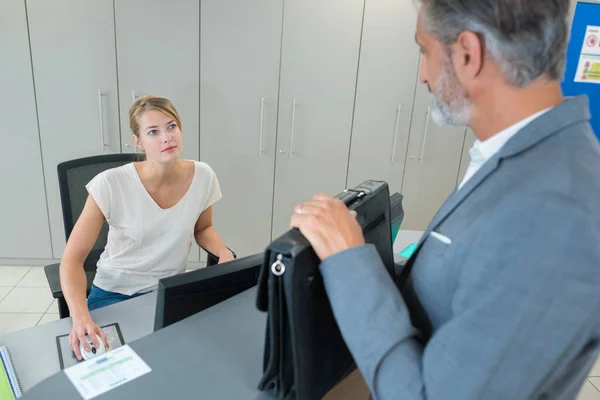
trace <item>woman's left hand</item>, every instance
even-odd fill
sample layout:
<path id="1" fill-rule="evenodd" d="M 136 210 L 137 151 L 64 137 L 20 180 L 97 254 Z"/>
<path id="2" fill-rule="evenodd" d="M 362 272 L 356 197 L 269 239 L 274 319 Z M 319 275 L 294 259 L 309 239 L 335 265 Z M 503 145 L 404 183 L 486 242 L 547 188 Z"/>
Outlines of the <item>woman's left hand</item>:
<path id="1" fill-rule="evenodd" d="M 218 255 L 219 259 L 218 265 L 219 264 L 220 264 L 234 260 L 234 257 L 232 253 L 229 249 L 225 248 L 220 251 Z"/>

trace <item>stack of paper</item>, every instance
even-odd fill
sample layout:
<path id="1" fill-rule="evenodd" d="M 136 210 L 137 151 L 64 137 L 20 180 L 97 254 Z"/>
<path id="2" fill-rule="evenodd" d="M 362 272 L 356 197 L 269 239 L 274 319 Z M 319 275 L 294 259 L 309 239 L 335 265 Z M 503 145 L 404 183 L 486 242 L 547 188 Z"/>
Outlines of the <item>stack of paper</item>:
<path id="1" fill-rule="evenodd" d="M 22 392 L 21 387 L 13 366 L 10 354 L 5 346 L 1 346 L 0 349 L 0 400 L 13 400 L 22 397 Z"/>

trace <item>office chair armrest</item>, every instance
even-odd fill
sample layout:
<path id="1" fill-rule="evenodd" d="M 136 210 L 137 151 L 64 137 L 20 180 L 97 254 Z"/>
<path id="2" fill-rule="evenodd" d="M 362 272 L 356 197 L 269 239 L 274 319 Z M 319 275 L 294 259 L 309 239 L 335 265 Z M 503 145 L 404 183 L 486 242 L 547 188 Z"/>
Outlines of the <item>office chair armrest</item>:
<path id="1" fill-rule="evenodd" d="M 53 298 L 58 298 L 63 297 L 62 291 L 60 283 L 60 275 L 59 271 L 60 263 L 48 265 L 47 264 L 44 268 L 45 273 Z"/>
<path id="2" fill-rule="evenodd" d="M 61 286 L 60 279 L 60 274 L 59 270 L 60 264 L 59 263 L 55 264 L 51 264 L 44 267 L 45 274 L 53 297 L 59 299 L 64 297 Z M 87 279 L 86 294 L 89 293 L 93 281 L 96 273 L 95 269 L 93 270 L 85 269 L 86 279 Z"/>
<path id="3" fill-rule="evenodd" d="M 209 251 L 203 248 L 202 248 L 207 254 L 207 266 L 210 266 L 218 264 L 220 258 Z M 231 249 L 228 247 L 227 247 L 232 253 L 235 260 L 237 257 L 237 256 L 235 252 Z"/>

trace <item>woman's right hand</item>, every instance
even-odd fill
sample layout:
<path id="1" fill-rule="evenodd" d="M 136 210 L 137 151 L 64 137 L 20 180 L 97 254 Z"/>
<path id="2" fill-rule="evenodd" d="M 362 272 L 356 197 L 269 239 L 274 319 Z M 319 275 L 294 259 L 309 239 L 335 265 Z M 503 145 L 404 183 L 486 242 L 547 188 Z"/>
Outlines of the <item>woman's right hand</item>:
<path id="1" fill-rule="evenodd" d="M 69 338 L 69 343 L 78 360 L 82 360 L 82 357 L 80 349 L 80 342 L 83 343 L 83 348 L 87 351 L 92 351 L 85 337 L 86 335 L 91 338 L 93 343 L 96 348 L 100 347 L 96 334 L 100 336 L 105 345 L 107 344 L 107 340 L 103 330 L 96 325 L 90 316 L 89 315 L 82 317 L 72 317 L 73 325 Z"/>

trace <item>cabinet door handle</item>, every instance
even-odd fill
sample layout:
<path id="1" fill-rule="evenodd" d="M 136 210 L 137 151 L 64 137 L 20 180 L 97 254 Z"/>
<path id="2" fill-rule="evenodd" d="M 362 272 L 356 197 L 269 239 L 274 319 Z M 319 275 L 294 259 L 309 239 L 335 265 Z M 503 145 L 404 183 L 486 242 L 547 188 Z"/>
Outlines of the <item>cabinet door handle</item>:
<path id="1" fill-rule="evenodd" d="M 264 106 L 265 100 L 264 98 L 265 97 L 261 98 L 260 119 L 259 141 L 259 157 L 261 156 L 264 151 L 263 150 L 263 139 L 264 119 Z"/>
<path id="2" fill-rule="evenodd" d="M 292 115 L 291 129 L 290 142 L 290 148 L 289 152 L 290 152 L 289 158 L 291 159 L 293 154 L 294 154 L 293 148 L 294 142 L 295 120 L 296 105 L 296 101 L 295 99 L 293 100 Z"/>
<path id="3" fill-rule="evenodd" d="M 103 105 L 102 98 L 104 95 L 101 90 L 102 89 L 98 89 L 99 114 L 100 118 L 100 131 L 102 150 L 103 152 L 106 147 L 108 147 L 105 142 L 104 127 L 104 118 Z"/>
<path id="4" fill-rule="evenodd" d="M 429 120 L 430 122 L 431 107 L 428 107 L 426 119 L 425 127 L 422 144 L 420 158 L 419 157 L 419 162 L 423 161 L 426 143 L 428 130 Z"/>
<path id="5" fill-rule="evenodd" d="M 397 111 L 397 115 L 395 129 L 393 142 L 393 146 L 391 158 L 391 162 L 394 163 L 396 154 L 397 139 L 398 131 L 399 127 L 400 117 L 402 107 L 403 106 L 399 105 Z"/>

